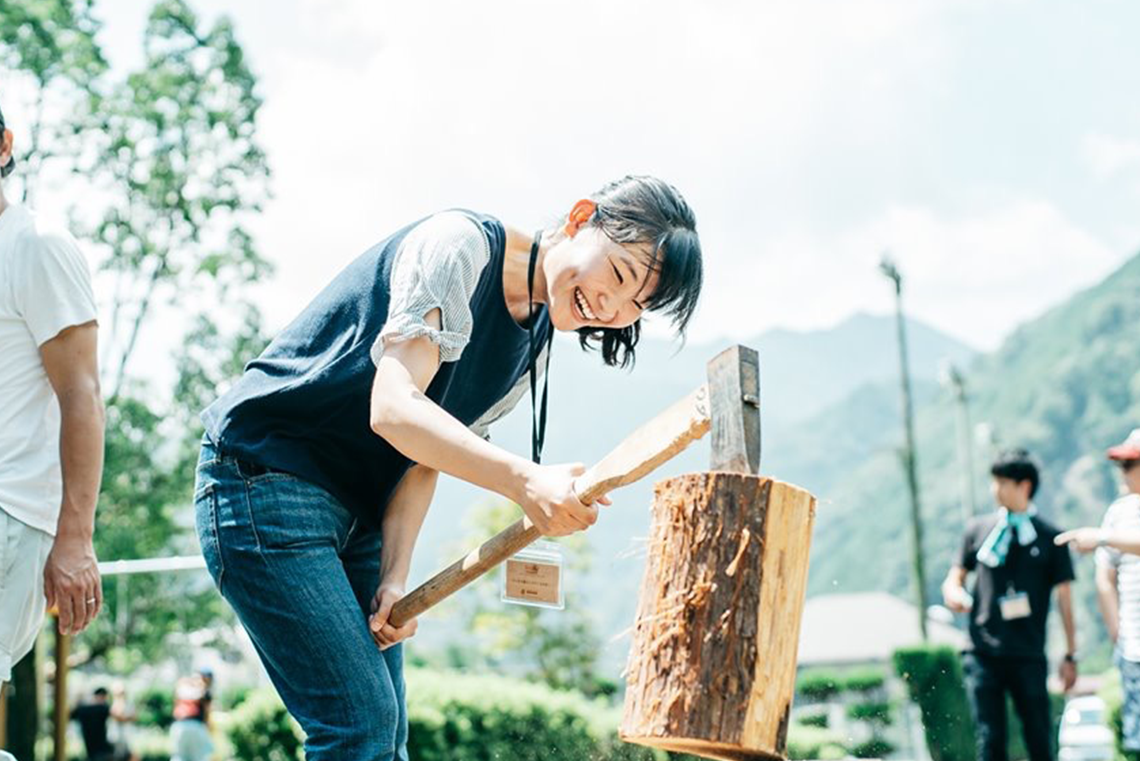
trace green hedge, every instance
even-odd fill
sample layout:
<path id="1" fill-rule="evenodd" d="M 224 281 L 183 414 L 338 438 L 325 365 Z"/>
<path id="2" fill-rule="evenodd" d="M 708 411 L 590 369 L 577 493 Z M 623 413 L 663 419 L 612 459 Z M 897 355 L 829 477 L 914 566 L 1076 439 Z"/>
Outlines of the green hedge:
<path id="1" fill-rule="evenodd" d="M 882 701 L 877 701 L 850 705 L 847 709 L 847 714 L 850 719 L 862 721 L 883 726 L 890 726 L 893 722 L 892 711 L 893 707 L 890 702 Z"/>
<path id="2" fill-rule="evenodd" d="M 886 682 L 886 674 L 884 670 L 879 668 L 864 668 L 845 675 L 842 681 L 845 690 L 864 694 L 882 689 Z"/>
<path id="3" fill-rule="evenodd" d="M 801 725 L 814 728 L 827 729 L 829 726 L 829 715 L 825 712 L 823 713 L 811 714 L 800 716 L 798 721 Z"/>
<path id="4" fill-rule="evenodd" d="M 879 737 L 872 737 L 872 738 L 851 748 L 851 753 L 855 758 L 866 759 L 873 759 L 884 758 L 888 756 L 896 750 L 895 746 L 891 742 Z"/>
<path id="5" fill-rule="evenodd" d="M 600 701 L 589 700 L 577 693 L 556 691 L 542 685 L 487 675 L 469 675 L 413 669 L 407 672 L 409 704 L 409 756 L 419 761 L 491 761 L 510 758 L 514 761 L 549 761 L 551 749 L 556 747 L 561 756 L 589 761 L 665 761 L 665 754 L 619 741 L 616 732 L 620 712 Z"/>
<path id="6" fill-rule="evenodd" d="M 300 761 L 303 757 L 302 747 L 303 735 L 298 725 L 287 712 L 276 693 L 269 688 L 248 693 L 240 705 L 226 717 L 226 733 L 231 746 L 232 757 L 237 761 Z"/>
<path id="7" fill-rule="evenodd" d="M 838 733 L 824 728 L 809 726 L 794 721 L 790 726 L 786 754 L 788 759 L 795 761 L 801 761 L 807 759 L 832 759 L 843 758 L 847 756 L 846 750 L 842 743 L 843 739 Z"/>
<path id="8" fill-rule="evenodd" d="M 562 757 L 593 761 L 683 761 L 693 757 L 667 754 L 622 742 L 617 738 L 618 710 L 599 701 L 589 700 L 577 693 L 555 691 L 540 685 L 505 678 L 408 669 L 409 755 L 417 761 L 549 761 L 553 748 Z M 291 761 L 302 758 L 302 733 L 272 690 L 253 691 L 226 719 L 227 734 L 235 761 Z"/>
<path id="9" fill-rule="evenodd" d="M 972 761 L 975 757 L 975 734 L 964 684 L 959 655 L 952 649 L 945 646 L 901 649 L 893 657 L 895 669 L 907 685 L 910 697 L 920 708 L 928 747 L 933 761 Z"/>
<path id="10" fill-rule="evenodd" d="M 801 673 L 797 679 L 796 688 L 798 694 L 809 701 L 822 702 L 826 701 L 840 693 L 845 685 L 843 679 L 833 672 L 822 670 L 808 670 Z"/>
<path id="11" fill-rule="evenodd" d="M 589 758 L 597 753 L 601 732 L 599 726 L 604 720 L 599 708 L 576 695 L 556 692 L 537 685 L 504 680 L 494 677 L 456 677 L 456 675 L 411 670 L 408 674 L 409 715 L 409 755 L 420 761 L 487 761 L 500 758 L 511 758 L 520 761 L 539 761 L 548 757 L 551 748 L 557 748 L 569 758 Z"/>
<path id="12" fill-rule="evenodd" d="M 244 685 L 236 685 L 223 690 L 215 701 L 213 707 L 215 710 L 230 711 L 238 707 L 254 692 L 254 688 Z"/>
<path id="13" fill-rule="evenodd" d="M 165 730 L 173 723 L 173 687 L 168 686 L 146 688 L 136 699 L 137 713 L 137 724 L 142 727 L 155 727 Z"/>

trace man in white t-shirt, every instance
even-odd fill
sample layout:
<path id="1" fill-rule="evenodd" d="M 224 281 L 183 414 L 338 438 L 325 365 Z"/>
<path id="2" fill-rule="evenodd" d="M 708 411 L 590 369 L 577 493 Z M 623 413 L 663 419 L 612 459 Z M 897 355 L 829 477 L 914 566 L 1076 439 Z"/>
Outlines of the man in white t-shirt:
<path id="1" fill-rule="evenodd" d="M 100 486 L 103 461 L 104 412 L 98 380 L 96 310 L 87 265 L 74 239 L 67 233 L 47 229 L 28 210 L 5 199 L 3 181 L 14 169 L 13 138 L 0 112 L 0 691 L 10 679 L 12 666 L 31 650 L 48 606 L 58 608 L 60 631 L 71 634 L 80 632 L 95 618 L 102 604 L 101 585 L 92 541 L 95 508 Z"/>
<path id="2" fill-rule="evenodd" d="M 1120 672 L 1123 697 L 1121 714 L 1122 724 L 1121 748 L 1128 759 L 1140 758 L 1140 429 L 1135 429 L 1122 443 L 1108 449 L 1108 458 L 1120 465 L 1123 494 L 1110 505 L 1100 526 L 1076 529 L 1058 537 L 1057 541 L 1065 541 L 1083 552 L 1096 551 L 1096 579 L 1099 602 L 1109 636 L 1116 647 L 1116 663 Z"/>

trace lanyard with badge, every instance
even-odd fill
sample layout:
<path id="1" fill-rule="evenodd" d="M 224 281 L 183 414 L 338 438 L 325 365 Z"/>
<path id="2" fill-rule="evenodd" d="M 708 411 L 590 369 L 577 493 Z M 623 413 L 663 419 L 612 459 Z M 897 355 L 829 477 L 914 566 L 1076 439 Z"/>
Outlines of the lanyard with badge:
<path id="1" fill-rule="evenodd" d="M 1008 575 L 1006 586 L 1006 594 L 998 599 L 1001 616 L 1004 621 L 1013 621 L 1030 617 L 1032 611 L 1027 591 L 1017 591 L 1014 582 L 1015 564 L 1023 552 L 1030 551 L 1037 552 L 1037 548 L 1032 545 L 1028 547 L 1022 545 L 1018 542 L 1011 542 L 1005 565 Z"/>
<path id="2" fill-rule="evenodd" d="M 555 542 L 539 541 L 517 553 L 506 561 L 501 598 L 504 602 L 557 609 L 564 609 L 564 593 L 562 579 L 563 560 L 561 549 Z M 532 461 L 540 464 L 546 431 L 550 357 L 553 339 L 553 325 L 549 325 L 546 343 L 546 359 L 542 394 L 539 402 L 537 391 L 537 364 L 541 349 L 536 344 L 536 326 L 534 303 L 534 280 L 542 232 L 536 233 L 531 249 L 528 270 L 528 365 L 531 393 L 532 421 Z"/>

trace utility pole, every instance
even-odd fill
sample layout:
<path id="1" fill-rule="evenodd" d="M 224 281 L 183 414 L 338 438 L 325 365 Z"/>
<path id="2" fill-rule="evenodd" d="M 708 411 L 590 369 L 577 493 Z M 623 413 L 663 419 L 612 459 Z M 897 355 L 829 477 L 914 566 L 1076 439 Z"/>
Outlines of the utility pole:
<path id="1" fill-rule="evenodd" d="M 916 585 L 920 632 L 923 640 L 927 641 L 926 612 L 927 608 L 925 575 L 922 539 L 923 535 L 917 473 L 917 462 L 914 430 L 913 409 L 904 316 L 902 305 L 902 276 L 892 259 L 885 253 L 880 263 L 880 271 L 894 283 L 896 302 L 897 338 L 900 360 L 901 397 L 905 435 L 905 445 L 901 455 L 911 500 L 913 567 L 913 572 Z"/>
<path id="2" fill-rule="evenodd" d="M 961 504 L 963 524 L 968 522 L 977 513 L 973 475 L 973 462 L 972 439 L 965 378 L 959 368 L 947 359 L 943 364 L 941 373 L 943 384 L 951 390 L 954 396 L 956 411 L 956 424 L 958 444 L 957 453 L 960 476 Z"/>

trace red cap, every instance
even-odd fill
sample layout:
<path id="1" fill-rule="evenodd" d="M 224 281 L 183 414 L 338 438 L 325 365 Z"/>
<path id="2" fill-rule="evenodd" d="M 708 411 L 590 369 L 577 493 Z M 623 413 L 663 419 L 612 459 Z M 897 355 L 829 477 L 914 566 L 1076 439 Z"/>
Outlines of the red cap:
<path id="1" fill-rule="evenodd" d="M 1107 450 L 1107 455 L 1109 459 L 1121 461 L 1140 460 L 1140 428 L 1133 430 L 1124 442 Z"/>

